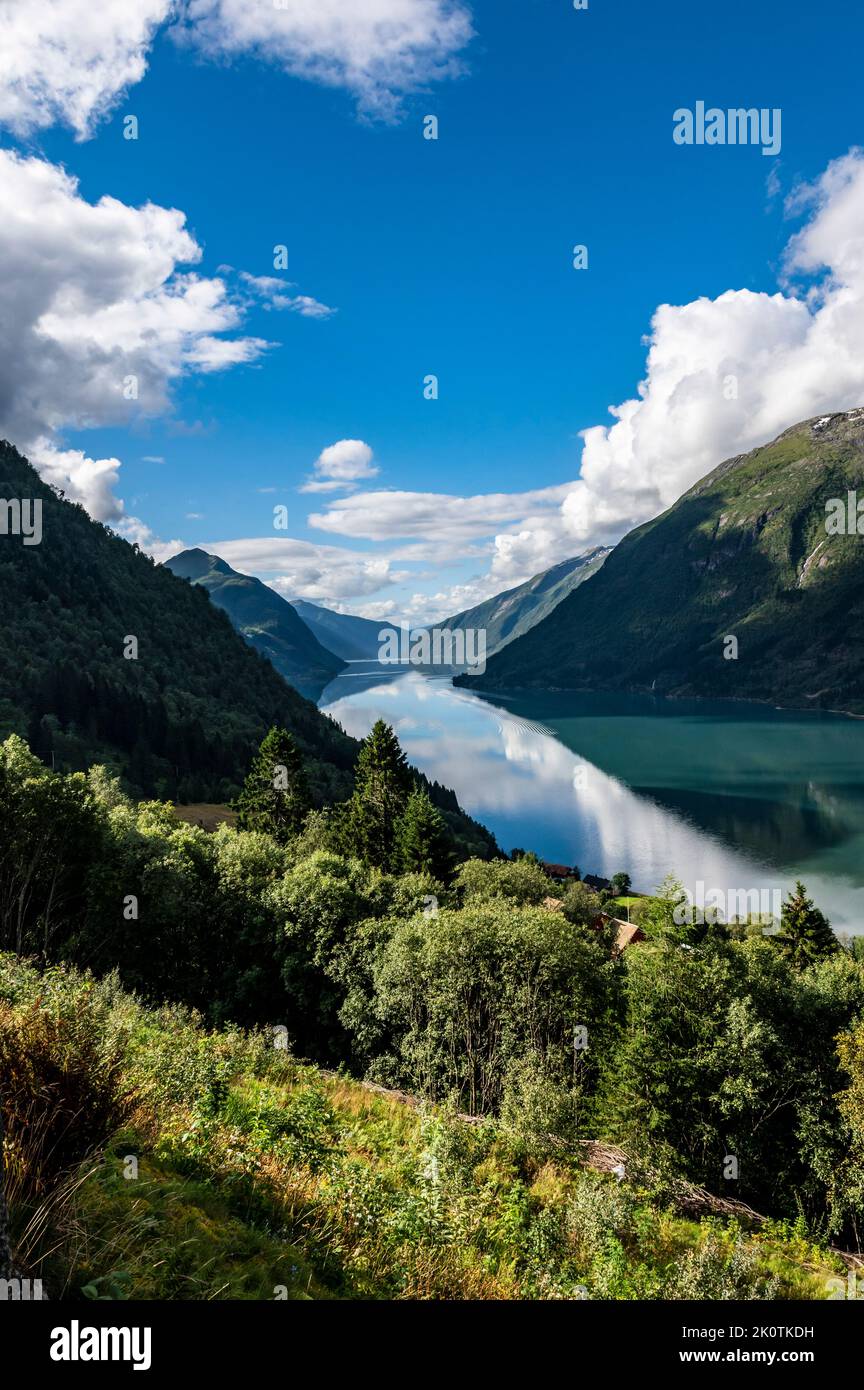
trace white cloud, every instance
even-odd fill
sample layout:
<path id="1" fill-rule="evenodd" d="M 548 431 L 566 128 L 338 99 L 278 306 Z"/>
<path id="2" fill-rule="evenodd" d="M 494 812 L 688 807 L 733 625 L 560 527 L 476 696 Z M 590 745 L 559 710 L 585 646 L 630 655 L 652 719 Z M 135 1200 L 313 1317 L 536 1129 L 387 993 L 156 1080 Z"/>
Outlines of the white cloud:
<path id="1" fill-rule="evenodd" d="M 182 35 L 208 55 L 216 57 L 250 54 L 281 66 L 286 72 L 327 86 L 345 88 L 353 94 L 363 115 L 390 120 L 399 114 L 402 95 L 420 89 L 433 80 L 455 76 L 463 70 L 458 55 L 473 35 L 469 11 L 457 0 L 353 0 L 272 0 L 268 3 L 252 3 L 248 0 L 184 0 Z"/>
<path id="2" fill-rule="evenodd" d="M 721 461 L 766 442 L 793 423 L 820 413 L 849 409 L 864 402 L 864 151 L 854 150 L 832 163 L 813 185 L 798 191 L 792 207 L 809 210 L 810 220 L 790 241 L 786 250 L 784 291 L 772 294 L 730 289 L 714 300 L 702 298 L 682 306 L 660 305 L 653 318 L 646 374 L 637 397 L 611 409 L 617 423 L 585 431 L 581 477 L 565 502 L 561 515 L 572 543 L 612 538 L 664 509 Z M 798 274 L 823 276 L 805 295 L 794 294 L 789 281 Z"/>
<path id="3" fill-rule="evenodd" d="M 265 578 L 277 592 L 288 598 L 303 598 L 324 603 L 371 594 L 405 580 L 405 573 L 392 568 L 391 557 L 347 550 L 336 546 L 320 545 L 294 538 L 272 537 L 201 542 L 204 549 L 217 554 L 238 570 Z"/>
<path id="4" fill-rule="evenodd" d="M 250 54 L 295 76 L 352 92 L 363 114 L 386 120 L 398 116 L 403 95 L 463 71 L 458 55 L 472 37 L 471 17 L 461 0 L 363 0 L 362 4 L 336 0 L 0 0 L 0 121 L 20 136 L 63 122 L 82 140 L 91 134 L 95 125 L 146 72 L 148 53 L 157 30 L 168 18 L 177 20 L 169 32 L 215 60 Z"/>
<path id="5" fill-rule="evenodd" d="M 343 439 L 323 450 L 314 464 L 315 475 L 298 489 L 304 493 L 320 493 L 349 490 L 361 481 L 376 476 L 380 470 L 373 463 L 373 452 L 370 446 L 361 440 Z"/>
<path id="6" fill-rule="evenodd" d="M 92 460 L 83 451 L 58 449 L 50 440 L 43 438 L 33 442 L 28 451 L 30 460 L 47 483 L 62 490 L 72 501 L 81 503 L 90 515 L 104 522 L 116 523 L 123 517 L 123 502 L 113 494 L 119 480 L 120 460 L 116 458 Z"/>
<path id="7" fill-rule="evenodd" d="M 470 497 L 444 494 L 397 491 L 374 491 L 341 500 L 325 512 L 311 515 L 308 523 L 323 530 L 365 539 L 378 540 L 412 537 L 453 542 L 491 535 L 498 525 L 518 522 L 535 511 L 557 512 L 571 485 L 558 486 L 519 493 L 482 494 Z"/>
<path id="8" fill-rule="evenodd" d="M 21 136 L 60 122 L 70 125 L 80 140 L 90 134 L 96 121 L 108 111 L 127 87 L 141 80 L 146 70 L 146 56 L 156 28 L 165 20 L 172 0 L 0 0 L 0 121 Z"/>
<path id="9" fill-rule="evenodd" d="M 298 294 L 294 295 L 287 292 L 298 287 L 292 282 L 284 281 L 272 276 L 256 276 L 246 272 L 241 272 L 241 279 L 262 303 L 265 309 L 285 310 L 296 313 L 303 317 L 323 320 L 334 316 L 338 311 L 307 295 Z"/>
<path id="10" fill-rule="evenodd" d="M 459 543 L 489 537 L 493 556 L 488 574 L 471 582 L 471 603 L 511 586 L 596 544 L 617 541 L 625 532 L 669 507 L 680 495 L 722 461 L 764 443 L 800 419 L 864 405 L 864 151 L 855 150 L 833 162 L 814 184 L 797 190 L 788 207 L 810 219 L 788 242 L 781 287 L 775 294 L 731 289 L 713 299 L 703 297 L 681 306 L 661 304 L 653 315 L 645 377 L 635 397 L 609 409 L 616 423 L 585 429 L 580 477 L 573 483 L 532 492 L 464 497 L 431 493 L 378 491 L 340 500 L 308 520 L 325 531 L 378 541 L 410 536 L 453 550 Z M 822 278 L 797 290 L 798 276 Z M 459 585 L 443 595 L 456 597 Z"/>
<path id="11" fill-rule="evenodd" d="M 258 358 L 267 345 L 259 338 L 217 337 L 239 326 L 241 313 L 220 279 L 202 277 L 177 267 L 199 261 L 201 251 L 187 230 L 183 212 L 148 204 L 136 209 L 107 196 L 92 205 L 81 196 L 75 179 L 51 163 L 0 149 L 0 429 L 98 519 L 115 522 L 123 509 L 113 494 L 119 464 L 117 459 L 89 460 L 80 450 L 63 450 L 58 435 L 65 428 L 123 425 L 167 409 L 172 383 L 190 371 L 211 372 Z"/>
<path id="12" fill-rule="evenodd" d="M 253 362 L 268 348 L 277 345 L 258 338 L 228 339 L 218 339 L 208 335 L 202 335 L 191 344 L 186 354 L 186 362 L 206 373 L 223 370 L 227 367 Z"/>

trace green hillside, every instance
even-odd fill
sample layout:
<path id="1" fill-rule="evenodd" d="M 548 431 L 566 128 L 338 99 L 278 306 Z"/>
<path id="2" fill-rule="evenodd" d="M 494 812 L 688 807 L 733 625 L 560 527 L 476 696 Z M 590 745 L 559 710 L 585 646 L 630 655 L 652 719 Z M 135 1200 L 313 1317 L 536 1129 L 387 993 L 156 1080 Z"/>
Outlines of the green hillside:
<path id="1" fill-rule="evenodd" d="M 351 795 L 358 743 L 283 680 L 271 663 L 247 644 L 201 586 L 188 584 L 54 492 L 12 445 L 0 442 L 0 497 L 42 500 L 42 543 L 25 546 L 20 535 L 0 535 L 0 739 L 17 732 L 44 761 L 59 771 L 83 770 L 98 761 L 121 775 L 132 792 L 188 803 L 224 803 L 236 795 L 265 733 L 276 724 L 296 736 L 317 806 L 342 801 Z M 493 836 L 461 811 L 453 791 L 417 775 L 458 841 L 485 855 L 495 851 Z"/>
<path id="2" fill-rule="evenodd" d="M 259 579 L 238 573 L 219 557 L 196 548 L 184 551 L 165 563 L 173 573 L 205 589 L 213 602 L 227 613 L 233 624 L 251 646 L 268 658 L 285 680 L 309 699 L 316 700 L 323 689 L 344 667 L 343 661 L 321 645 L 306 623 L 300 619 L 291 604 Z"/>
<path id="3" fill-rule="evenodd" d="M 594 1151 L 577 1143 L 551 1156 L 491 1119 L 478 1125 L 399 1095 L 318 1069 L 274 1047 L 269 1032 L 208 1031 L 185 1009 L 148 1009 L 109 981 L 98 983 L 72 970 L 39 971 L 0 953 L 0 1055 L 9 1068 L 6 1116 L 12 1234 L 19 1266 L 42 1282 L 51 1302 L 74 1302 L 86 1315 L 87 1299 L 207 1301 L 617 1299 L 822 1299 L 846 1278 L 842 1261 L 777 1226 L 742 1231 L 731 1218 L 701 1223 L 669 1193 L 651 1192 L 644 1180 L 625 1184 L 585 1163 Z M 16 1121 L 24 1111 L 44 1121 L 51 1101 L 58 1107 L 36 1137 Z M 45 1151 L 62 1131 L 63 1153 Z"/>
<path id="4" fill-rule="evenodd" d="M 797 424 L 766 446 L 725 462 L 691 489 L 670 510 L 626 536 L 591 580 L 563 601 L 551 616 L 492 658 L 483 677 L 460 677 L 459 683 L 489 688 L 614 689 L 754 699 L 790 705 L 864 713 L 861 654 L 864 642 L 864 539 L 860 536 L 826 533 L 826 503 L 861 487 L 864 476 L 864 409 Z"/>
<path id="5" fill-rule="evenodd" d="M 486 630 L 486 654 L 492 654 L 524 634 L 550 614 L 564 598 L 597 572 L 610 552 L 608 548 L 596 547 L 581 555 L 559 563 L 529 580 L 447 620 L 441 626 L 456 630 Z"/>
<path id="6" fill-rule="evenodd" d="M 0 443 L 0 497 L 42 499 L 42 543 L 24 546 L 21 536 L 0 536 L 0 737 L 14 731 L 26 737 L 36 752 L 59 768 L 84 768 L 97 759 L 122 772 L 134 789 L 186 801 L 222 801 L 234 794 L 264 733 L 275 723 L 293 730 L 307 758 L 317 799 L 331 800 L 349 793 L 356 745 L 330 720 L 286 684 L 269 663 L 239 639 L 227 616 L 209 602 L 204 590 L 190 586 L 53 491 L 10 443 Z M 123 655 L 132 649 L 127 638 L 137 639 L 137 657 Z"/>
<path id="7" fill-rule="evenodd" d="M 405 1298 L 656 1299 L 826 1298 L 855 1262 L 864 1178 L 864 969 L 858 946 L 840 942 L 801 885 L 783 906 L 781 931 L 765 936 L 762 921 L 680 920 L 678 884 L 671 880 L 640 908 L 641 939 L 618 951 L 616 929 L 585 882 L 555 887 L 538 861 L 463 858 L 441 877 L 392 822 L 383 840 L 366 835 L 370 816 L 386 815 L 405 764 L 384 725 L 364 743 L 351 816 L 313 811 L 293 828 L 275 814 L 248 829 L 223 824 L 213 833 L 179 820 L 169 804 L 133 802 L 102 768 L 62 776 L 43 766 L 15 736 L 0 748 L 0 1182 L 11 1216 L 11 1243 L 0 1226 L 0 1259 L 44 1280 L 51 1299 Z"/>

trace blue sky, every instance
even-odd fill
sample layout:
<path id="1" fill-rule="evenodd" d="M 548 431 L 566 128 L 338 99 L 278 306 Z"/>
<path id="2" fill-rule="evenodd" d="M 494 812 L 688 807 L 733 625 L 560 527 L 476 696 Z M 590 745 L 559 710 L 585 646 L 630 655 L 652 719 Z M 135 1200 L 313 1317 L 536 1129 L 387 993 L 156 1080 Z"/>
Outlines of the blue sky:
<path id="1" fill-rule="evenodd" d="M 174 271 L 223 281 L 238 319 L 225 335 L 260 341 L 251 360 L 219 371 L 171 370 L 159 403 L 83 414 L 66 405 L 45 413 L 54 447 L 121 462 L 112 489 L 139 530 L 158 555 L 170 541 L 218 547 L 238 567 L 276 581 L 280 589 L 374 616 L 440 616 L 624 530 L 668 503 L 715 462 L 808 414 L 864 402 L 853 367 L 832 385 L 823 361 L 800 361 L 808 287 L 826 284 L 824 242 L 857 222 L 862 179 L 852 148 L 864 143 L 860 94 L 861 13 L 846 5 L 734 1 L 711 9 L 675 0 L 660 6 L 592 0 L 583 12 L 564 0 L 476 0 L 463 6 L 475 36 L 447 55 L 462 71 L 404 94 L 396 117 L 357 115 L 356 82 L 324 84 L 235 45 L 218 52 L 177 44 L 164 27 L 155 32 L 143 78 L 122 90 L 81 140 L 63 119 L 10 117 L 0 144 L 64 169 L 79 182 L 75 198 L 181 210 L 202 257 Z M 707 310 L 704 337 L 730 335 L 722 358 L 689 373 L 699 326 L 673 324 L 657 336 L 660 365 L 655 405 L 626 440 L 597 436 L 595 494 L 567 501 L 580 472 L 583 429 L 614 424 L 608 406 L 633 400 L 646 373 L 647 337 L 657 305 L 715 301 L 727 291 L 762 296 Z M 701 99 L 713 106 L 782 109 L 782 150 L 767 158 L 758 146 L 680 147 L 672 141 L 672 113 Z M 300 492 L 323 449 L 345 440 L 365 442 L 379 471 L 343 491 Z M 718 420 L 716 395 L 685 412 L 705 373 L 740 378 L 737 407 Z M 272 306 L 273 286 L 255 292 L 243 274 L 287 281 L 282 298 L 305 295 L 336 312 L 316 317 Z M 755 386 L 762 342 L 773 355 L 798 354 L 767 387 Z M 813 230 L 790 277 L 787 246 L 801 227 Z M 663 429 L 686 445 L 665 476 Z M 405 0 L 433 20 L 445 0 Z M 790 210 L 785 201 L 803 184 L 811 188 L 809 203 Z M 588 270 L 573 270 L 571 248 L 588 245 Z M 439 140 L 423 140 L 423 116 L 438 116 Z M 423 399 L 426 374 L 439 376 L 439 400 Z M 273 247 L 288 246 L 288 271 L 273 269 Z M 288 508 L 288 532 L 272 526 L 277 503 Z M 128 115 L 138 118 L 139 139 L 122 138 Z"/>

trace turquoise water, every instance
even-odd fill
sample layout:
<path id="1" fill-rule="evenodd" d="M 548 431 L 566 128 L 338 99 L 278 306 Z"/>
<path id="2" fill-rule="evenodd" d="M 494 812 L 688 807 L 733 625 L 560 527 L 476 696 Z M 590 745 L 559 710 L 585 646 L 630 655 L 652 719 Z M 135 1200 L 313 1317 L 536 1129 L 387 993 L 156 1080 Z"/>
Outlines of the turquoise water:
<path id="1" fill-rule="evenodd" d="M 785 892 L 799 876 L 838 929 L 864 931 L 864 722 L 833 715 L 778 710 L 758 705 L 620 695 L 534 694 L 491 698 L 454 688 L 448 678 L 407 670 L 383 671 L 373 663 L 353 663 L 324 690 L 319 704 L 351 734 L 362 738 L 379 716 L 393 724 L 409 759 L 429 776 L 455 789 L 464 808 L 493 831 L 503 849 L 534 849 L 541 857 L 605 876 L 624 868 L 640 891 L 651 891 L 671 871 L 698 897 L 699 890 Z"/>

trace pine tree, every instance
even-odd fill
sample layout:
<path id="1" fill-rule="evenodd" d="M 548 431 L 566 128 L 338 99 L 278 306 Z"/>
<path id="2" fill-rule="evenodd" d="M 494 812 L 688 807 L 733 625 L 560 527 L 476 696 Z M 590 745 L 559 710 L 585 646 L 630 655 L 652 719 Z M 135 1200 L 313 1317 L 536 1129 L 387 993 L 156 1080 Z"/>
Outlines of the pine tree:
<path id="1" fill-rule="evenodd" d="M 442 817 L 425 792 L 417 788 L 410 797 L 404 812 L 397 825 L 396 837 L 399 865 L 404 872 L 417 872 L 430 874 L 437 878 L 443 877 L 449 868 L 451 857 L 448 833 Z"/>
<path id="2" fill-rule="evenodd" d="M 396 829 L 413 789 L 413 780 L 411 771 L 393 730 L 382 720 L 378 720 L 361 747 L 355 771 L 355 791 L 350 803 L 346 820 L 346 848 L 371 864 L 382 868 L 392 866 L 396 849 Z"/>
<path id="3" fill-rule="evenodd" d="M 273 727 L 266 735 L 255 757 L 240 794 L 234 804 L 239 829 L 265 832 L 283 844 L 299 831 L 312 805 L 309 787 L 301 754 L 292 735 L 284 729 Z"/>
<path id="4" fill-rule="evenodd" d="M 799 881 L 782 908 L 781 929 L 776 938 L 779 945 L 796 966 L 803 967 L 837 950 L 839 943 L 826 917 L 806 895 L 806 887 Z"/>

